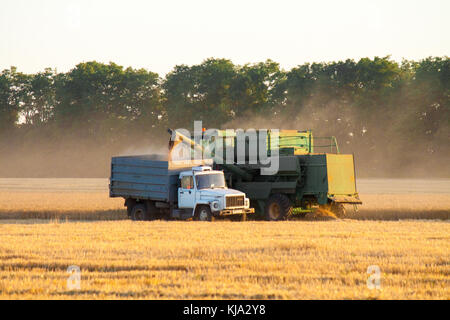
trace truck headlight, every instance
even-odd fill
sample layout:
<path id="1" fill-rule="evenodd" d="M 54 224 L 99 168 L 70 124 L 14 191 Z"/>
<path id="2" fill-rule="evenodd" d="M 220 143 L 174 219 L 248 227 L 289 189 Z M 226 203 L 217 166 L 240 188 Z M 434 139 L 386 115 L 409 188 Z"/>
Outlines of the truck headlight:
<path id="1" fill-rule="evenodd" d="M 219 203 L 216 201 L 215 200 L 212 204 L 212 207 L 217 210 L 219 209 Z"/>
<path id="2" fill-rule="evenodd" d="M 245 198 L 245 207 L 249 207 L 250 206 L 250 202 L 248 198 Z"/>

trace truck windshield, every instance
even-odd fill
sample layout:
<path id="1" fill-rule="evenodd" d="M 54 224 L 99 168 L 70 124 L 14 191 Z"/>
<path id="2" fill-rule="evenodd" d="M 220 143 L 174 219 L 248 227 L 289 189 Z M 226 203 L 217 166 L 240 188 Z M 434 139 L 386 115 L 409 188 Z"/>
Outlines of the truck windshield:
<path id="1" fill-rule="evenodd" d="M 197 175 L 195 176 L 196 180 L 197 189 L 219 188 L 224 188 L 226 187 L 224 177 L 225 176 L 221 173 L 216 173 L 212 174 L 205 174 Z"/>

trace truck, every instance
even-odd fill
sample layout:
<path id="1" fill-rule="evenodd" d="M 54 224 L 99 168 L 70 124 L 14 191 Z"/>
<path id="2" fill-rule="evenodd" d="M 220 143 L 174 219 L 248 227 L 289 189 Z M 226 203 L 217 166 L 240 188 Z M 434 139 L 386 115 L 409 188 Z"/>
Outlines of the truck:
<path id="1" fill-rule="evenodd" d="M 244 221 L 248 214 L 254 213 L 254 209 L 250 207 L 250 202 L 243 192 L 228 188 L 222 171 L 211 169 L 212 159 L 194 161 L 170 161 L 161 156 L 153 155 L 142 155 L 138 156 L 122 156 L 112 157 L 109 190 L 110 197 L 124 197 L 124 204 L 127 208 L 128 217 L 134 221 L 151 220 L 160 218 L 183 219 L 191 219 L 202 221 L 212 221 L 215 217 L 227 216 L 240 217 Z"/>
<path id="2" fill-rule="evenodd" d="M 284 220 L 294 213 L 294 209 L 300 216 L 318 209 L 330 212 L 341 218 L 346 216 L 346 210 L 343 204 L 357 205 L 362 204 L 356 188 L 354 158 L 353 154 L 340 154 L 336 137 L 314 137 L 311 130 L 279 130 L 273 131 L 267 130 L 267 136 L 260 139 L 258 130 L 257 140 L 266 142 L 261 146 L 268 157 L 276 150 L 279 157 L 279 168 L 276 173 L 269 175 L 261 175 L 261 169 L 264 165 L 259 162 L 251 163 L 248 158 L 248 151 L 251 147 L 248 137 L 242 136 L 223 130 L 217 130 L 216 135 L 222 137 L 223 149 L 219 157 L 214 151 L 216 141 L 210 137 L 201 138 L 200 143 L 194 141 L 193 137 L 188 137 L 176 131 L 169 129 L 171 136 L 170 148 L 179 143 L 185 143 L 188 147 L 202 151 L 208 148 L 214 161 L 213 167 L 224 172 L 226 181 L 229 186 L 246 194 L 259 217 L 271 221 Z M 246 156 L 245 161 L 237 161 L 237 147 L 240 142 L 245 146 Z M 232 163 L 224 161 L 228 152 L 235 156 Z"/>

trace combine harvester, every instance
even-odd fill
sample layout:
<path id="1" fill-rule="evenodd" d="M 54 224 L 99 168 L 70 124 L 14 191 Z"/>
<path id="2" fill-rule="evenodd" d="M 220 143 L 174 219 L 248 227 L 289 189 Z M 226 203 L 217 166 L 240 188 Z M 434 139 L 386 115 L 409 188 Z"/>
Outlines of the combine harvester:
<path id="1" fill-rule="evenodd" d="M 284 220 L 293 214 L 294 208 L 298 208 L 296 212 L 303 214 L 315 210 L 330 212 L 337 217 L 341 218 L 346 216 L 345 204 L 361 204 L 356 188 L 354 158 L 353 154 L 340 154 L 335 137 L 319 138 L 314 138 L 311 131 L 284 130 L 276 131 L 267 130 L 267 135 L 258 141 L 264 141 L 263 147 L 258 145 L 258 155 L 261 148 L 265 149 L 264 153 L 269 157 L 273 154 L 279 154 L 279 169 L 277 173 L 270 175 L 261 175 L 261 169 L 265 166 L 259 162 L 259 155 L 255 165 L 250 163 L 248 155 L 251 147 L 247 136 L 220 130 L 216 130 L 216 136 L 220 136 L 223 144 L 221 156 L 215 153 L 216 142 L 214 138 L 203 137 L 198 145 L 193 138 L 183 135 L 179 132 L 168 129 L 172 137 L 169 145 L 170 149 L 182 142 L 192 149 L 202 151 L 209 150 L 214 161 L 214 170 L 223 170 L 228 186 L 246 194 L 259 216 L 270 221 Z M 245 162 L 237 158 L 237 148 L 245 145 Z M 316 145 L 316 141 L 326 141 L 320 145 Z M 231 162 L 222 160 L 232 158 Z M 257 130 L 258 140 L 260 134 Z"/>

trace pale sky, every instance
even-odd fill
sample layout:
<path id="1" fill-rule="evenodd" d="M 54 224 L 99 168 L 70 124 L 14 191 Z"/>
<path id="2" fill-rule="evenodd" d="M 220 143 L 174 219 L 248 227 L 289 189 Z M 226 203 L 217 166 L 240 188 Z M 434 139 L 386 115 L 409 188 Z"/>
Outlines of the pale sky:
<path id="1" fill-rule="evenodd" d="M 111 61 L 126 67 L 143 68 L 156 72 L 163 76 L 177 64 L 197 64 L 209 57 L 230 59 L 237 64 L 260 62 L 269 58 L 280 63 L 285 70 L 302 63 L 391 55 L 394 60 L 408 59 L 420 59 L 430 56 L 450 56 L 450 0 L 378 0 L 374 1 L 354 0 L 327 1 L 323 0 L 296 1 L 280 0 L 265 1 L 237 0 L 179 0 L 150 1 L 128 0 L 117 1 L 109 0 L 86 1 L 58 0 L 0 0 L 0 70 L 16 65 L 21 72 L 32 73 L 51 67 L 63 72 L 68 71 L 80 62 L 94 60 L 107 63 Z"/>

